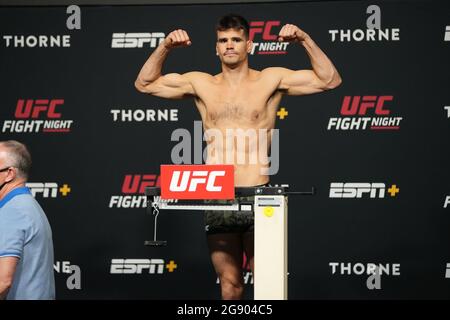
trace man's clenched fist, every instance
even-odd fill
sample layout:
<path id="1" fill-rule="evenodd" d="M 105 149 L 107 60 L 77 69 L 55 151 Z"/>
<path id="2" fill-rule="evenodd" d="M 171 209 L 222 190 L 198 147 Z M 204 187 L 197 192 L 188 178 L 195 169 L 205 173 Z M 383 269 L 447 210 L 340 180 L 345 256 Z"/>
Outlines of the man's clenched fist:
<path id="1" fill-rule="evenodd" d="M 189 37 L 186 31 L 181 29 L 178 29 L 173 31 L 165 38 L 164 42 L 164 46 L 168 49 L 179 47 L 183 47 L 190 46 L 191 42 Z"/>

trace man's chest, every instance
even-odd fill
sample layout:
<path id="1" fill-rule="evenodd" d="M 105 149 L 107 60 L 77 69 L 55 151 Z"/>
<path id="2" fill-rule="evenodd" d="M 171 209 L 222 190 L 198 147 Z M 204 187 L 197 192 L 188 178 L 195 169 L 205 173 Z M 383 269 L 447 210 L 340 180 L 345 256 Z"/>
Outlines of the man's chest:
<path id="1" fill-rule="evenodd" d="M 270 99 L 275 92 L 266 86 L 256 83 L 252 83 L 241 86 L 231 88 L 226 86 L 214 85 L 205 86 L 198 94 L 200 99 L 204 105 L 207 116 L 210 120 L 248 120 L 252 121 L 260 119 L 267 111 L 270 106 Z"/>

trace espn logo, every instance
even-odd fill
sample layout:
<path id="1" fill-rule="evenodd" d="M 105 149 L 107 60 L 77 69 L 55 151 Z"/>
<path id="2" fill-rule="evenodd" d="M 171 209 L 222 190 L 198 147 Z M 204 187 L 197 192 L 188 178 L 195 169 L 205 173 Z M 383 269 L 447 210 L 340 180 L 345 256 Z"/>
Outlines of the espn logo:
<path id="1" fill-rule="evenodd" d="M 394 96 L 355 96 L 353 97 L 349 96 L 345 96 L 344 99 L 341 110 L 341 115 L 366 115 L 369 108 L 375 108 L 375 115 L 389 115 L 390 111 L 382 108 L 386 101 L 392 101 Z"/>
<path id="2" fill-rule="evenodd" d="M 140 48 L 144 47 L 144 44 L 148 43 L 148 47 L 154 48 L 162 42 L 164 42 L 165 34 L 161 32 L 155 32 L 151 33 L 113 33 L 111 47 L 114 48 Z"/>
<path id="3" fill-rule="evenodd" d="M 141 274 L 148 269 L 145 273 L 153 274 L 157 273 L 158 274 L 162 274 L 164 270 L 164 259 L 112 259 L 111 263 L 110 272 L 112 274 Z"/>
<path id="4" fill-rule="evenodd" d="M 30 99 L 27 100 L 19 99 L 16 106 L 15 115 L 16 119 L 25 119 L 29 118 L 34 119 L 38 119 L 40 114 L 45 113 L 48 119 L 52 119 L 61 118 L 61 113 L 56 113 L 56 106 L 64 104 L 64 99 L 54 99 L 50 100 L 46 99 L 38 99 L 34 100 Z"/>
<path id="5" fill-rule="evenodd" d="M 329 197 L 332 198 L 362 198 L 364 194 L 369 194 L 371 198 L 384 198 L 385 194 L 385 183 L 331 183 Z"/>
<path id="6" fill-rule="evenodd" d="M 161 199 L 234 199 L 234 171 L 233 165 L 161 165 Z"/>

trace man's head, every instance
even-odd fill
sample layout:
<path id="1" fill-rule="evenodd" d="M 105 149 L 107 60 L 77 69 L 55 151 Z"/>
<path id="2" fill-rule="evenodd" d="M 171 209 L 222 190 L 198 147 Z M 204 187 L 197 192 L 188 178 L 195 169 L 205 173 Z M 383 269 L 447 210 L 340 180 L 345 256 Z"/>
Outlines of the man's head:
<path id="1" fill-rule="evenodd" d="M 28 177 L 31 167 L 32 162 L 30 153 L 25 145 L 17 141 L 11 140 L 6 141 L 0 141 L 0 186 L 10 182 L 15 181 L 26 181 Z"/>
<path id="2" fill-rule="evenodd" d="M 231 67 L 239 65 L 243 61 L 247 59 L 247 55 L 251 52 L 252 47 L 252 43 L 249 39 L 249 23 L 242 17 L 235 14 L 229 14 L 220 18 L 216 26 L 217 38 L 216 50 L 222 63 Z"/>

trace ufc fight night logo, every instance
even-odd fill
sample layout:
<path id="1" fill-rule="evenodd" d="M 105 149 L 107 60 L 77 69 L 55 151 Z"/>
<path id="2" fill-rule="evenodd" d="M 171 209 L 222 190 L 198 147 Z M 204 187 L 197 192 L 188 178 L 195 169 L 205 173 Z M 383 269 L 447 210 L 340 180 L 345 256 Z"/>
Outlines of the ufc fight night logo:
<path id="1" fill-rule="evenodd" d="M 65 99 L 19 99 L 17 103 L 14 115 L 16 120 L 6 120 L 3 122 L 2 131 L 4 133 L 66 133 L 70 132 L 74 120 L 62 120 L 62 111 Z"/>
<path id="2" fill-rule="evenodd" d="M 253 42 L 253 46 L 252 50 L 250 54 L 287 54 L 286 50 L 289 43 L 287 42 L 278 42 L 278 35 L 281 28 L 281 21 L 250 21 L 249 40 Z M 255 39 L 261 39 L 261 42 L 255 41 Z"/>
<path id="3" fill-rule="evenodd" d="M 152 33 L 146 32 L 142 33 L 113 33 L 112 36 L 111 48 L 141 48 L 145 47 L 156 48 L 160 43 L 164 41 L 165 34 L 161 32 L 154 32 Z"/>
<path id="4" fill-rule="evenodd" d="M 145 208 L 146 204 L 145 187 L 160 187 L 160 176 L 156 174 L 126 174 L 124 177 L 121 190 L 123 195 L 115 195 L 111 196 L 109 204 L 109 208 Z"/>
<path id="5" fill-rule="evenodd" d="M 234 169 L 233 165 L 161 165 L 161 199 L 234 199 Z"/>
<path id="6" fill-rule="evenodd" d="M 446 208 L 450 206 L 450 195 L 449 195 L 445 197 L 443 208 Z"/>
<path id="7" fill-rule="evenodd" d="M 402 117 L 390 117 L 391 112 L 390 107 L 392 106 L 394 98 L 392 95 L 375 96 L 369 95 L 363 96 L 345 96 L 342 103 L 340 113 L 342 117 L 333 117 L 329 119 L 327 130 L 341 130 L 345 131 L 350 130 L 399 130 Z"/>

